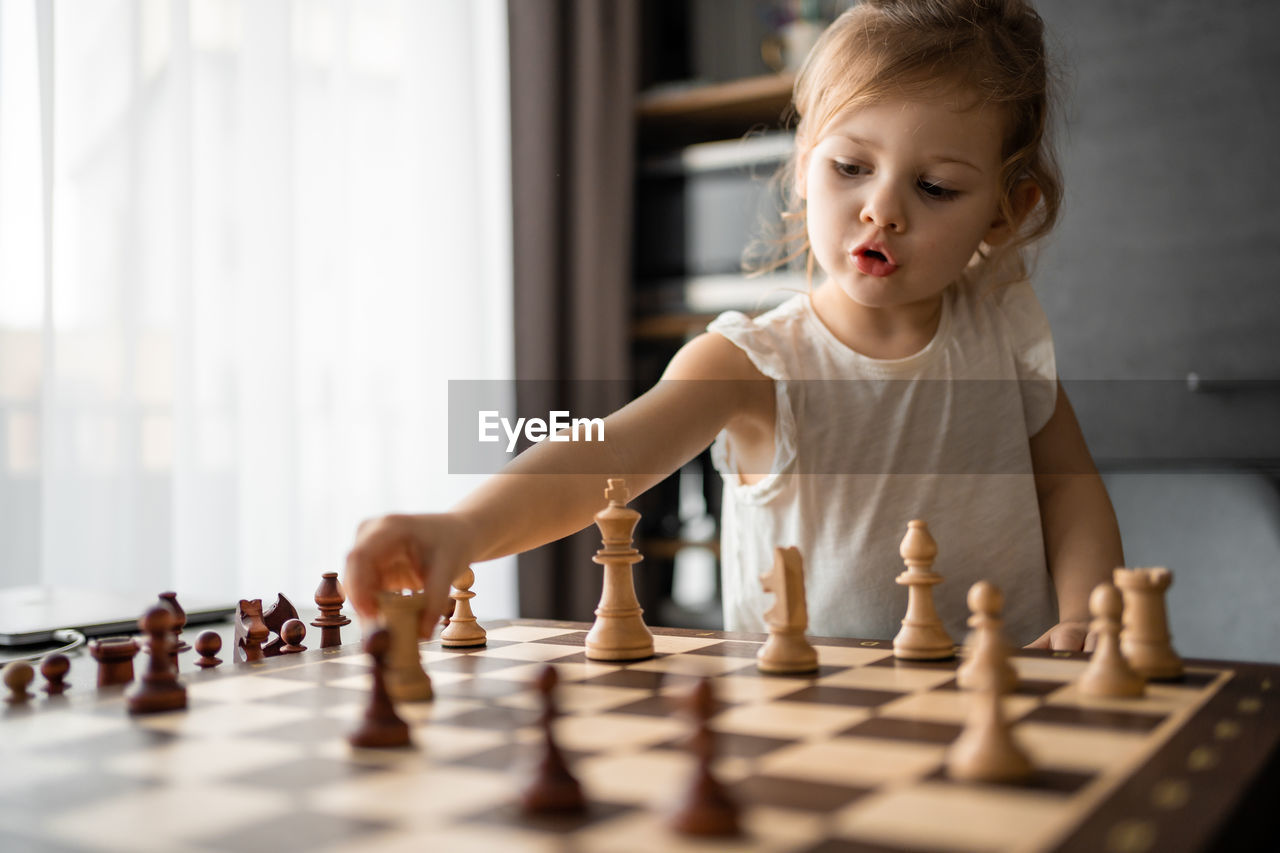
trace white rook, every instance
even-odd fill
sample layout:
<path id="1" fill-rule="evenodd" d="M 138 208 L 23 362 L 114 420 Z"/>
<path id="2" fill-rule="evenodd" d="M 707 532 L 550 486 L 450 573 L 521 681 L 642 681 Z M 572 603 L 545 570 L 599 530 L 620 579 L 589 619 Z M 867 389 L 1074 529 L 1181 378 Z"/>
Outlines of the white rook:
<path id="1" fill-rule="evenodd" d="M 1183 673 L 1183 662 L 1173 649 L 1166 615 L 1165 594 L 1173 582 L 1172 572 L 1166 567 L 1128 569 L 1115 568 L 1112 579 L 1123 595 L 1123 626 L 1120 639 L 1121 650 L 1133 669 L 1144 678 L 1158 680 L 1170 680 L 1180 678 Z"/>

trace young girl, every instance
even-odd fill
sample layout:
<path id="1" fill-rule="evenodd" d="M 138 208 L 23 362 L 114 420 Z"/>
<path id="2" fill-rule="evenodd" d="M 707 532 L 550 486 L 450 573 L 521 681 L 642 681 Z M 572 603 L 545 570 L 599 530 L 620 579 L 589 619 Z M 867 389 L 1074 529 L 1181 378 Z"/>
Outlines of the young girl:
<path id="1" fill-rule="evenodd" d="M 755 320 L 729 311 L 677 352 L 656 387 L 606 419 L 606 443 L 539 443 L 446 514 L 386 517 L 362 524 L 347 564 L 347 588 L 358 613 L 372 615 L 378 588 L 426 587 L 432 619 L 444 608 L 450 580 L 471 564 L 532 548 L 584 528 L 601 507 L 603 471 L 625 476 L 633 495 L 657 483 L 710 445 L 726 483 L 721 551 L 726 629 L 761 631 L 769 599 L 758 587 L 775 545 L 798 545 L 804 557 L 811 634 L 888 638 L 896 634 L 905 605 L 897 546 L 911 518 L 925 518 L 939 546 L 938 569 L 947 580 L 934 596 L 951 636 L 964 637 L 966 589 L 977 579 L 991 579 L 1004 591 L 1006 627 L 1014 641 L 1079 650 L 1087 637 L 1089 592 L 1123 561 L 1114 513 L 1057 377 L 1049 328 L 1025 274 L 1020 252 L 1052 229 L 1063 193 L 1046 135 L 1049 99 L 1042 21 L 1025 0 L 866 0 L 833 22 L 811 53 L 795 81 L 796 145 L 786 175 L 797 256 L 805 258 L 815 286 Z"/>

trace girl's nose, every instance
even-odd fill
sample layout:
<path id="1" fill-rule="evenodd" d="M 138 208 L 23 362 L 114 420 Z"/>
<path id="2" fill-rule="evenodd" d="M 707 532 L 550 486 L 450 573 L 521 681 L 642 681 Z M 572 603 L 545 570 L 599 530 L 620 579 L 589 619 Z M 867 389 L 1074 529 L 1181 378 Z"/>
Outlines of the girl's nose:
<path id="1" fill-rule="evenodd" d="M 879 182 L 870 189 L 870 193 L 864 202 L 860 218 L 863 223 L 872 224 L 883 230 L 899 233 L 905 230 L 906 224 L 903 205 L 889 182 Z"/>

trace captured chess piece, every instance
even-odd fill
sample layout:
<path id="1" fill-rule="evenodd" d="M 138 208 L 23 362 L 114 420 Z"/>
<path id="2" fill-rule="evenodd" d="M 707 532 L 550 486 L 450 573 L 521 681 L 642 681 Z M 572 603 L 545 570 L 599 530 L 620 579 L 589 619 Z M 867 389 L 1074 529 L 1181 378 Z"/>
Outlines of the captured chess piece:
<path id="1" fill-rule="evenodd" d="M 479 625 L 472 611 L 470 600 L 476 596 L 471 590 L 475 577 L 472 569 L 467 567 L 454 581 L 450 596 L 454 603 L 452 613 L 440 635 L 441 645 L 448 648 L 456 648 L 482 646 L 487 643 L 487 634 L 484 628 Z"/>
<path id="2" fill-rule="evenodd" d="M 1122 653 L 1120 642 L 1122 603 L 1121 595 L 1113 584 L 1104 582 L 1096 586 L 1091 594 L 1089 605 L 1093 618 L 1091 629 L 1095 636 L 1095 647 L 1088 666 L 1077 682 L 1077 688 L 1082 695 L 1095 697 L 1136 698 L 1145 693 L 1145 681 L 1131 666 Z"/>
<path id="3" fill-rule="evenodd" d="M 15 660 L 5 665 L 3 673 L 4 684 L 10 690 L 6 698 L 6 702 L 12 705 L 19 705 L 28 701 L 33 696 L 27 689 L 34 679 L 34 670 L 30 663 L 20 660 Z"/>
<path id="4" fill-rule="evenodd" d="M 195 665 L 203 669 L 218 666 L 222 661 L 217 656 L 222 646 L 221 636 L 215 631 L 210 630 L 201 633 L 197 638 L 195 645 L 195 650 L 200 656 Z"/>
<path id="5" fill-rule="evenodd" d="M 278 653 L 282 655 L 300 653 L 307 649 L 302 643 L 306 635 L 306 624 L 297 618 L 286 621 L 281 627 L 280 636 L 282 643 Z"/>
<path id="6" fill-rule="evenodd" d="M 1166 568 L 1116 568 L 1113 573 L 1114 582 L 1123 595 L 1123 625 L 1120 637 L 1121 650 L 1133 669 L 1140 675 L 1149 680 L 1176 680 L 1184 674 L 1182 661 L 1173 648 L 1167 621 L 1165 594 L 1173 580 L 1172 572 Z"/>
<path id="7" fill-rule="evenodd" d="M 432 682 L 422 666 L 419 642 L 423 610 L 426 603 L 425 592 L 403 593 L 384 591 L 378 594 L 380 609 L 389 637 L 390 644 L 387 656 L 386 686 L 391 697 L 398 701 L 427 701 L 433 698 Z"/>
<path id="8" fill-rule="evenodd" d="M 595 611 L 596 619 L 585 640 L 586 657 L 593 660 L 638 660 L 654 656 L 653 636 L 642 619 L 642 612 L 635 591 L 632 566 L 644 559 L 632 545 L 632 535 L 641 514 L 626 507 L 629 494 L 622 479 L 610 478 L 605 493 L 610 505 L 595 515 L 595 522 L 602 534 L 603 546 L 593 558 L 593 562 L 605 566 L 601 598 Z"/>
<path id="9" fill-rule="evenodd" d="M 396 714 L 386 683 L 387 658 L 391 647 L 391 637 L 387 629 L 377 629 L 369 635 L 364 644 L 364 649 L 373 660 L 370 700 L 359 728 L 347 738 L 352 746 L 362 748 L 387 748 L 408 746 L 412 743 L 408 725 Z"/>
<path id="10" fill-rule="evenodd" d="M 132 637 L 106 637 L 90 641 L 88 648 L 91 656 L 98 662 L 97 687 L 101 688 L 131 683 L 134 679 L 134 669 L 133 660 L 139 650 L 139 643 Z"/>
<path id="11" fill-rule="evenodd" d="M 685 835 L 722 837 L 738 835 L 740 831 L 737 805 L 723 785 L 713 775 L 712 766 L 715 756 L 715 734 L 708 723 L 717 710 L 710 678 L 701 678 L 686 701 L 686 707 L 694 720 L 694 731 L 690 744 L 696 760 L 695 772 L 670 822 L 672 828 Z"/>
<path id="12" fill-rule="evenodd" d="M 239 600 L 233 622 L 234 630 L 233 660 L 238 663 L 260 661 L 264 659 L 263 644 L 269 639 L 270 631 L 263 619 L 262 603 L 260 599 Z"/>
<path id="13" fill-rule="evenodd" d="M 967 644 L 969 658 L 957 669 L 957 685 L 965 689 L 978 689 L 989 686 L 981 682 L 986 674 L 994 673 L 997 679 L 995 686 L 999 693 L 1004 694 L 1014 691 L 1018 684 L 1018 675 L 1009 660 L 1009 649 L 1003 636 L 1001 614 L 1003 606 L 1003 593 L 993 584 L 984 580 L 972 585 L 968 594 L 967 602 L 972 614 L 968 621 L 971 631 Z"/>
<path id="14" fill-rule="evenodd" d="M 321 649 L 341 646 L 340 629 L 344 626 L 350 624 L 350 619 L 341 613 L 341 609 L 346 599 L 336 572 L 322 573 L 322 580 L 315 593 L 314 601 L 321 614 L 310 625 L 322 629 L 320 644 Z"/>
<path id="15" fill-rule="evenodd" d="M 42 662 L 40 668 L 41 675 L 46 679 L 44 690 L 50 696 L 62 695 L 70 685 L 65 682 L 65 678 L 70 668 L 70 661 L 65 654 L 53 653 L 45 657 Z"/>
<path id="16" fill-rule="evenodd" d="M 915 660 L 941 660 L 954 656 L 954 643 L 944 628 L 935 608 L 932 587 L 942 582 L 943 577 L 931 570 L 938 550 L 924 520 L 911 520 L 907 533 L 900 546 L 900 554 L 908 568 L 896 577 L 897 583 L 908 587 L 908 605 L 906 615 L 901 621 L 902 626 L 893 643 L 896 658 Z"/>
<path id="17" fill-rule="evenodd" d="M 572 774 L 554 737 L 553 725 L 558 713 L 554 699 L 554 692 L 558 679 L 554 666 L 548 664 L 541 670 L 534 683 L 542 709 L 539 719 L 539 726 L 542 731 L 542 756 L 535 769 L 531 781 L 521 793 L 521 809 L 527 814 L 556 814 L 579 813 L 585 810 L 586 803 L 580 784 Z"/>
<path id="18" fill-rule="evenodd" d="M 278 593 L 276 602 L 263 612 L 262 619 L 267 628 L 275 637 L 266 642 L 263 648 L 263 657 L 271 657 L 285 654 L 284 647 L 286 643 L 283 637 L 283 627 L 289 620 L 299 620 L 298 612 L 292 604 L 282 593 Z"/>
<path id="19" fill-rule="evenodd" d="M 149 662 L 147 672 L 125 693 L 129 714 L 142 714 L 181 709 L 187 707 L 187 695 L 185 687 L 178 681 L 177 672 L 171 665 L 169 646 L 172 642 L 173 613 L 167 606 L 158 605 L 149 609 L 139 621 L 139 628 L 148 635 Z"/>
<path id="20" fill-rule="evenodd" d="M 819 663 L 817 652 L 806 638 L 807 612 L 802 556 L 796 547 L 775 547 L 773 563 L 768 573 L 759 577 L 763 592 L 775 594 L 775 604 L 763 615 L 770 637 L 757 653 L 757 666 L 764 673 L 801 673 L 817 671 Z"/>

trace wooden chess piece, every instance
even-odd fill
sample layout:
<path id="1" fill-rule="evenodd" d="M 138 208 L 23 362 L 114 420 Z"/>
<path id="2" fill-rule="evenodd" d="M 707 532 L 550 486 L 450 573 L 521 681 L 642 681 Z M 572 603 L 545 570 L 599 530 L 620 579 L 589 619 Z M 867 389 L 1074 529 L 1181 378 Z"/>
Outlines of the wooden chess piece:
<path id="1" fill-rule="evenodd" d="M 964 729 L 948 750 L 946 758 L 947 770 L 950 777 L 957 780 L 980 782 L 1013 782 L 1027 779 L 1033 773 L 1033 766 L 1023 749 L 1017 744 L 1003 715 L 1001 694 L 995 687 L 999 677 L 994 671 L 980 678 L 982 685 L 969 693 L 970 709 L 968 719 Z"/>
<path id="2" fill-rule="evenodd" d="M 1145 691 L 1145 681 L 1131 666 L 1122 653 L 1120 642 L 1122 603 L 1121 595 L 1113 584 L 1104 582 L 1096 586 L 1091 594 L 1089 605 L 1093 618 L 1091 629 L 1095 636 L 1095 647 L 1088 666 L 1077 682 L 1077 687 L 1081 695 L 1099 697 L 1134 698 L 1142 696 Z"/>
<path id="3" fill-rule="evenodd" d="M 263 619 L 261 599 L 239 600 L 234 620 L 234 636 L 233 659 L 236 663 L 261 661 L 265 658 L 262 646 L 268 639 L 270 632 Z"/>
<path id="4" fill-rule="evenodd" d="M 197 638 L 194 648 L 201 657 L 196 661 L 196 665 L 203 669 L 218 666 L 222 661 L 217 656 L 222 646 L 222 638 L 217 632 L 209 630 L 201 633 Z"/>
<path id="5" fill-rule="evenodd" d="M 737 804 L 712 773 L 712 764 L 715 757 L 715 734 L 708 723 L 717 710 L 710 678 L 701 678 L 685 703 L 694 721 L 694 732 L 691 739 L 691 749 L 696 758 L 695 772 L 682 799 L 670 820 L 671 827 L 682 834 L 696 836 L 734 836 L 740 833 Z"/>
<path id="6" fill-rule="evenodd" d="M 937 547 L 923 520 L 912 520 L 899 549 L 907 569 L 895 578 L 897 583 L 908 587 L 908 605 L 906 615 L 901 621 L 902 627 L 894 640 L 894 653 L 897 658 L 915 660 L 940 660 L 954 656 L 954 644 L 937 614 L 934 603 L 932 587 L 944 579 L 931 569 L 937 554 Z"/>
<path id="7" fill-rule="evenodd" d="M 340 629 L 344 626 L 350 624 L 350 619 L 341 613 L 341 608 L 345 601 L 345 595 L 336 572 L 322 573 L 322 580 L 315 593 L 314 601 L 321 613 L 310 625 L 322 629 L 320 644 L 321 649 L 341 646 Z"/>
<path id="8" fill-rule="evenodd" d="M 30 663 L 22 660 L 14 660 L 5 665 L 3 673 L 3 682 L 10 692 L 6 698 L 6 702 L 12 705 L 19 705 L 28 701 L 33 696 L 27 689 L 34 679 L 34 670 Z"/>
<path id="9" fill-rule="evenodd" d="M 1173 582 L 1172 572 L 1166 567 L 1132 569 L 1116 568 L 1113 573 L 1114 582 L 1123 595 L 1123 625 L 1120 637 L 1121 650 L 1134 670 L 1148 680 L 1176 680 L 1184 674 L 1182 661 L 1173 648 L 1167 621 L 1165 594 Z"/>
<path id="10" fill-rule="evenodd" d="M 642 611 L 635 593 L 632 566 L 644 559 L 632 545 L 632 534 L 641 514 L 626 507 L 629 494 L 622 479 L 610 478 L 605 493 L 610 505 L 595 515 L 595 522 L 602 533 L 603 545 L 592 561 L 605 567 L 600 601 L 595 611 L 596 619 L 585 640 L 585 657 L 595 660 L 636 660 L 652 657 L 654 653 L 653 636 L 642 619 Z"/>
<path id="11" fill-rule="evenodd" d="M 306 624 L 299 619 L 294 618 L 285 622 L 281 628 L 280 637 L 283 643 L 279 649 L 279 654 L 295 654 L 305 651 L 306 647 L 301 644 L 306 634 Z"/>
<path id="12" fill-rule="evenodd" d="M 475 577 L 472 568 L 467 568 L 454 581 L 450 597 L 454 603 L 453 612 L 440 635 L 441 645 L 450 648 L 482 646 L 486 644 L 487 631 L 479 625 L 472 611 L 470 600 L 476 596 L 471 590 Z"/>
<path id="13" fill-rule="evenodd" d="M 433 698 L 432 682 L 422 666 L 419 643 L 423 608 L 426 602 L 425 593 L 419 591 L 402 594 L 394 591 L 379 592 L 380 611 L 389 635 L 390 648 L 387 653 L 386 685 L 390 696 L 397 701 L 427 701 Z"/>
<path id="14" fill-rule="evenodd" d="M 50 696 L 62 695 L 70 685 L 65 682 L 65 678 L 70 668 L 70 660 L 65 654 L 53 653 L 45 657 L 42 662 L 40 668 L 41 675 L 46 679 L 44 690 Z"/>
<path id="15" fill-rule="evenodd" d="M 1003 596 L 998 587 L 987 581 L 977 581 L 969 590 L 967 602 L 972 614 L 968 621 L 971 631 L 967 644 L 969 657 L 957 670 L 957 685 L 965 689 L 977 689 L 989 686 L 982 683 L 983 674 L 994 673 L 997 677 L 995 687 L 1000 694 L 1012 693 L 1018 685 L 1018 675 L 1009 660 L 1009 649 L 1002 633 L 1002 620 Z"/>
<path id="16" fill-rule="evenodd" d="M 159 594 L 160 602 L 167 604 L 173 612 L 175 617 L 173 632 L 174 637 L 173 650 L 175 669 L 177 666 L 177 653 L 190 650 L 191 646 L 182 640 L 181 635 L 187 621 L 187 615 L 177 600 L 177 592 L 169 591 Z"/>
<path id="17" fill-rule="evenodd" d="M 106 637 L 91 641 L 88 646 L 90 654 L 98 663 L 97 682 L 98 688 L 131 683 L 134 679 L 134 671 L 133 660 L 140 648 L 138 642 L 132 637 Z"/>
<path id="18" fill-rule="evenodd" d="M 263 653 L 264 657 L 278 656 L 284 653 L 283 627 L 288 621 L 299 619 L 298 611 L 282 593 L 278 593 L 276 602 L 264 611 L 262 618 L 269 632 L 275 634 L 274 638 L 269 640 L 263 647 Z"/>
<path id="19" fill-rule="evenodd" d="M 386 684 L 387 659 L 391 645 L 391 637 L 387 629 L 376 629 L 365 641 L 364 648 L 373 660 L 370 700 L 359 728 L 347 738 L 352 746 L 362 748 L 387 748 L 408 746 L 412 744 L 409 727 L 396 713 Z"/>
<path id="20" fill-rule="evenodd" d="M 534 683 L 539 696 L 542 710 L 538 721 L 543 735 L 543 753 L 530 782 L 521 793 L 521 808 L 527 814 L 556 814 L 579 813 L 585 810 L 586 804 L 580 784 L 571 773 L 554 737 L 553 724 L 558 712 L 554 699 L 554 692 L 558 679 L 554 666 L 548 664 L 540 672 Z"/>
<path id="21" fill-rule="evenodd" d="M 139 628 L 148 635 L 149 662 L 147 672 L 125 693 L 129 714 L 142 714 L 181 709 L 187 707 L 187 695 L 185 687 L 178 681 L 176 670 L 171 667 L 169 646 L 172 642 L 172 627 L 174 616 L 171 610 L 162 604 L 148 610 L 139 621 Z"/>
<path id="22" fill-rule="evenodd" d="M 807 625 L 807 612 L 802 556 L 796 547 L 775 547 L 773 563 L 769 571 L 759 579 L 764 592 L 775 594 L 775 603 L 763 616 L 769 632 L 769 640 L 757 651 L 757 665 L 760 671 L 768 673 L 801 673 L 817 671 L 819 665 L 817 653 L 805 636 Z"/>

